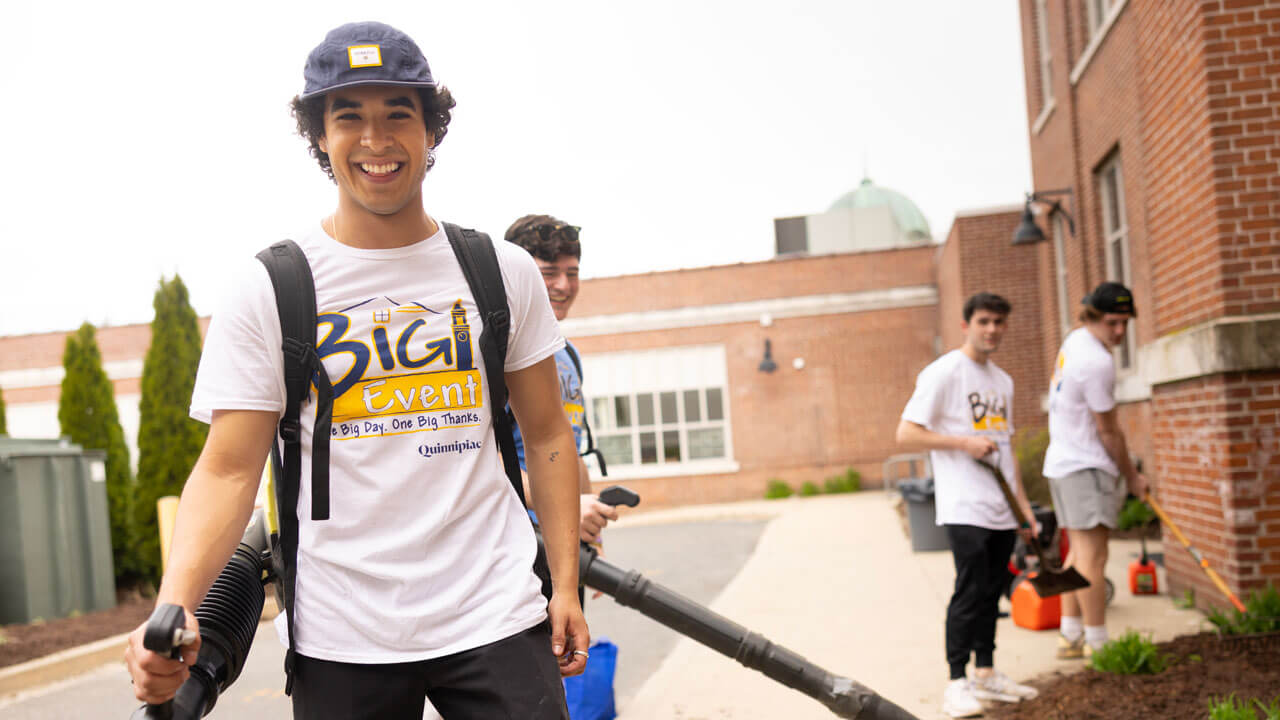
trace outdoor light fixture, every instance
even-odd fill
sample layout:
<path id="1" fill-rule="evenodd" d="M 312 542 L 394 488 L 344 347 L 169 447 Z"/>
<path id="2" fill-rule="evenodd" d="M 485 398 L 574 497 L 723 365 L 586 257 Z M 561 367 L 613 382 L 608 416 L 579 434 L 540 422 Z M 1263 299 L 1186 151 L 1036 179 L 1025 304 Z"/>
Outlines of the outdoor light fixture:
<path id="1" fill-rule="evenodd" d="M 1044 240 L 1045 235 L 1035 221 L 1032 205 L 1035 201 L 1049 205 L 1047 216 L 1051 217 L 1055 212 L 1060 212 L 1066 217 L 1070 233 L 1074 236 L 1074 221 L 1072 217 L 1062 206 L 1061 202 L 1057 200 L 1046 200 L 1045 196 L 1062 195 L 1073 196 L 1072 190 L 1068 188 L 1053 190 L 1037 191 L 1027 194 L 1024 206 L 1024 213 L 1019 225 L 1014 234 L 1012 244 L 1016 246 L 1021 245 L 1034 244 Z"/>
<path id="2" fill-rule="evenodd" d="M 764 344 L 764 353 L 763 358 L 758 367 L 759 372 L 772 373 L 777 369 L 777 365 L 772 357 L 770 340 L 765 339 Z"/>

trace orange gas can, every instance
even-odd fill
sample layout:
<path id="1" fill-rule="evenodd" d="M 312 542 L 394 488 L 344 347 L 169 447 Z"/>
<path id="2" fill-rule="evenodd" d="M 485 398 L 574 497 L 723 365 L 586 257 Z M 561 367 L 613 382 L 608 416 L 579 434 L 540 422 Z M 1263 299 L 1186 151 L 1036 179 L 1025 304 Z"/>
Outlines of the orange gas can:
<path id="1" fill-rule="evenodd" d="M 1056 595 L 1048 598 L 1042 598 L 1035 590 L 1031 583 L 1024 580 L 1018 583 L 1011 594 L 1012 618 L 1015 625 L 1032 630 L 1038 630 L 1058 628 L 1060 624 L 1061 608 L 1061 597 Z M 1028 577 L 1034 576 L 1035 573 L 1029 573 Z"/>
<path id="2" fill-rule="evenodd" d="M 1129 567 L 1129 584 L 1131 593 L 1135 595 L 1152 594 L 1158 594 L 1158 582 L 1155 564 L 1148 557 L 1145 545 L 1145 537 L 1142 537 L 1142 555 L 1140 559 L 1131 563 Z"/>

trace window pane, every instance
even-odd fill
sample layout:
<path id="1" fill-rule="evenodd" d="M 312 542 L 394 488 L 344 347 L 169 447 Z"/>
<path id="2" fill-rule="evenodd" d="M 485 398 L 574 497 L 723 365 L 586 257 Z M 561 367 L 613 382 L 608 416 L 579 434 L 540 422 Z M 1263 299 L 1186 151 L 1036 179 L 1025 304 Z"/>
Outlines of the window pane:
<path id="1" fill-rule="evenodd" d="M 642 464 L 652 464 L 657 462 L 657 457 L 656 434 L 652 432 L 640 433 L 640 455 Z"/>
<path id="2" fill-rule="evenodd" d="M 1122 226 L 1122 208 L 1120 207 L 1118 181 L 1116 166 L 1113 165 L 1104 172 L 1104 190 L 1108 207 L 1108 220 L 1109 224 L 1106 229 L 1108 233 L 1114 232 Z"/>
<path id="3" fill-rule="evenodd" d="M 688 455 L 690 460 L 725 457 L 724 444 L 724 428 L 716 427 L 717 428 L 692 429 L 688 431 Z"/>
<path id="4" fill-rule="evenodd" d="M 593 398 L 592 402 L 593 416 L 593 423 L 597 429 L 603 430 L 615 427 L 612 416 L 611 409 L 611 404 L 609 398 Z"/>
<path id="5" fill-rule="evenodd" d="M 616 427 L 621 428 L 631 427 L 630 396 L 617 396 L 613 399 L 617 417 Z"/>
<path id="6" fill-rule="evenodd" d="M 634 463 L 632 439 L 630 435 L 614 435 L 610 436 L 600 436 L 596 438 L 598 447 L 603 454 L 608 465 L 630 465 Z"/>
<path id="7" fill-rule="evenodd" d="M 665 462 L 679 462 L 681 458 L 680 456 L 679 435 L 678 431 L 671 430 L 663 432 L 663 457 Z"/>
<path id="8" fill-rule="evenodd" d="M 676 396 L 676 392 L 664 392 L 659 395 L 662 423 L 667 424 L 674 424 L 678 422 Z"/>
<path id="9" fill-rule="evenodd" d="M 654 424 L 654 413 L 653 394 L 649 393 L 645 393 L 636 395 L 637 403 L 637 426 L 648 426 Z"/>
<path id="10" fill-rule="evenodd" d="M 697 422 L 701 420 L 701 415 L 699 401 L 699 392 L 696 390 L 688 390 L 683 393 L 685 420 L 688 422 Z"/>
<path id="11" fill-rule="evenodd" d="M 724 416 L 723 413 L 721 391 L 719 388 L 710 388 L 706 390 L 707 410 L 707 420 L 722 420 Z"/>
<path id="12" fill-rule="evenodd" d="M 1123 242 L 1124 238 L 1122 236 L 1111 242 L 1112 267 L 1114 276 L 1111 279 L 1121 283 L 1125 283 L 1126 270 L 1124 261 Z"/>

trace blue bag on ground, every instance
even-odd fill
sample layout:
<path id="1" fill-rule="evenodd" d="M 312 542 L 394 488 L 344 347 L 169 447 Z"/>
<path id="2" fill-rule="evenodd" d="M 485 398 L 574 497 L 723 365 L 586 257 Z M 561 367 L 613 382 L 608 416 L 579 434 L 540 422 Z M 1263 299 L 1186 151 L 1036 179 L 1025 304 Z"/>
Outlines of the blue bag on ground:
<path id="1" fill-rule="evenodd" d="M 617 646 L 604 637 L 592 643 L 589 649 L 590 658 L 583 674 L 563 679 L 570 720 L 613 720 L 617 717 L 613 686 L 617 656 Z"/>

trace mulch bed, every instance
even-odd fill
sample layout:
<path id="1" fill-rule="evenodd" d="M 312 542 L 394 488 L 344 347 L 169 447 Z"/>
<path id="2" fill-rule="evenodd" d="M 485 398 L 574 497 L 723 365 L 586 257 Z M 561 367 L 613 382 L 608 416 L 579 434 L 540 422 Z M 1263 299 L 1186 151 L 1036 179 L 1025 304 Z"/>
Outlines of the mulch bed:
<path id="1" fill-rule="evenodd" d="M 149 616 L 155 604 L 154 599 L 145 598 L 136 593 L 119 593 L 117 608 L 32 624 L 0 625 L 0 667 L 14 665 L 74 647 L 131 631 L 144 622 Z"/>
<path id="2" fill-rule="evenodd" d="M 1260 698 L 1266 703 L 1280 694 L 1280 633 L 1258 636 L 1221 639 L 1215 633 L 1179 637 L 1157 646 L 1162 653 L 1171 653 L 1177 659 L 1169 669 L 1159 675 L 1118 675 L 1086 669 L 1068 674 L 1057 673 L 1031 682 L 1042 693 L 1035 700 L 989 708 L 985 717 L 1003 720 L 1130 720 L 1134 718 L 1160 718 L 1164 720 L 1203 720 L 1208 717 L 1208 703 L 1215 698 L 1224 698 L 1234 692 L 1238 698 Z M 1192 655 L 1201 656 L 1199 661 L 1191 660 Z"/>

